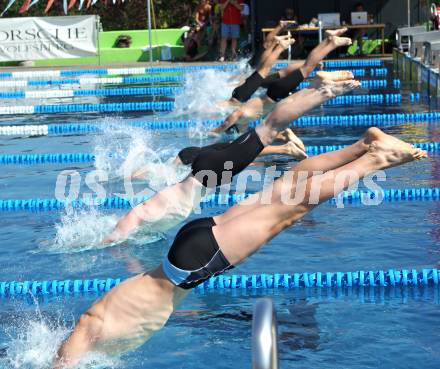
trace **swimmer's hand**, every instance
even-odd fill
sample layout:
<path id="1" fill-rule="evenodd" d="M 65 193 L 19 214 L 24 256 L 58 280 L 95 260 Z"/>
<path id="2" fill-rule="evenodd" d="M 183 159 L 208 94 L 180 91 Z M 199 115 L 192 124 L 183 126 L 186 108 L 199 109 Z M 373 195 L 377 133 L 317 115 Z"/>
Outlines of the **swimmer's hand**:
<path id="1" fill-rule="evenodd" d="M 101 244 L 106 245 L 112 244 L 123 241 L 127 238 L 127 235 L 121 233 L 119 229 L 116 227 L 112 232 L 112 233 L 105 237 L 101 242 Z"/>
<path id="2" fill-rule="evenodd" d="M 133 173 L 132 172 L 131 178 L 134 179 L 147 179 L 150 173 L 149 169 L 146 167 L 142 167 L 144 168 L 139 169 Z"/>
<path id="3" fill-rule="evenodd" d="M 114 240 L 111 236 L 110 234 L 109 236 L 108 236 L 101 241 L 101 244 L 106 245 L 114 243 L 117 240 Z"/>

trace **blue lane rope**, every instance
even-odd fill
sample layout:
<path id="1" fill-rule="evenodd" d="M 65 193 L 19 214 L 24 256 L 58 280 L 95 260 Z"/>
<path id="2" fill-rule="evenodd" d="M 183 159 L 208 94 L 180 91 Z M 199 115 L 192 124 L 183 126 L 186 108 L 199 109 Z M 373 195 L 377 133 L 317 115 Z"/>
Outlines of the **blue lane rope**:
<path id="1" fill-rule="evenodd" d="M 361 80 L 361 88 L 380 89 L 389 87 L 388 86 L 388 81 L 385 79 L 374 79 L 370 80 Z M 399 79 L 394 79 L 392 82 L 393 87 L 397 89 L 400 88 L 401 83 Z M 310 82 L 304 82 L 300 83 L 299 88 L 302 89 L 310 86 Z"/>
<path id="2" fill-rule="evenodd" d="M 66 90 L 56 90 L 52 91 L 48 90 L 38 91 L 26 91 L 4 92 L 0 92 L 0 99 L 7 99 L 11 98 L 15 99 L 28 98 L 49 98 L 54 97 L 58 98 L 63 97 L 72 97 L 95 96 L 116 96 L 139 95 L 152 95 L 173 96 L 184 91 L 184 87 L 172 86 L 166 86 L 162 87 L 141 87 L 102 89 L 88 89 Z"/>
<path id="3" fill-rule="evenodd" d="M 152 110 L 159 111 L 172 111 L 174 107 L 174 101 L 158 101 L 156 102 L 138 102 L 116 103 L 82 104 L 43 105 L 13 106 L 6 106 L 0 107 L 0 115 L 27 114 L 44 114 L 61 113 L 84 112 L 116 112 L 139 111 L 148 111 Z M 401 104 L 402 98 L 400 94 L 375 94 L 371 95 L 352 95 L 338 96 L 322 104 L 328 106 L 343 105 L 354 105 L 373 104 L 380 105 Z"/>
<path id="4" fill-rule="evenodd" d="M 377 94 L 355 95 L 347 95 L 337 96 L 325 102 L 323 105 L 333 106 L 334 105 L 352 105 L 365 104 L 388 105 L 401 104 L 402 100 L 402 95 L 398 93 L 391 94 Z"/>
<path id="5" fill-rule="evenodd" d="M 374 77 L 387 76 L 389 71 L 388 70 L 387 68 L 374 68 L 370 69 L 370 76 Z"/>
<path id="6" fill-rule="evenodd" d="M 222 275 L 213 277 L 196 287 L 196 290 L 235 289 L 273 289 L 284 288 L 289 289 L 293 288 L 330 287 L 351 287 L 355 286 L 374 287 L 380 286 L 384 287 L 389 286 L 438 286 L 439 282 L 440 272 L 436 269 L 424 269 L 418 273 L 416 269 L 406 270 L 408 269 L 396 270 L 391 269 L 387 271 L 371 271 L 311 273 L 278 274 L 236 275 Z"/>
<path id="7" fill-rule="evenodd" d="M 31 91 L 25 90 L 20 91 L 0 92 L 0 99 L 20 99 L 43 98 L 51 98 L 93 96 L 114 96 L 137 95 L 153 95 L 172 96 L 184 92 L 184 87 L 178 86 L 160 86 L 158 87 L 132 87 L 91 89 L 59 90 L 36 90 Z M 382 79 L 380 80 L 361 80 L 361 88 L 378 89 L 386 88 L 388 85 L 388 80 Z M 310 82 L 302 82 L 298 87 L 302 89 L 310 86 Z M 393 80 L 393 87 L 400 86 L 400 80 Z M 413 103 L 416 102 L 416 94 L 410 94 L 410 98 Z"/>
<path id="8" fill-rule="evenodd" d="M 25 81 L 19 80 L 3 81 L 1 87 L 12 87 L 16 88 L 20 87 L 43 86 L 77 85 L 106 84 L 124 84 L 147 83 L 172 83 L 170 82 L 179 83 L 185 81 L 185 75 L 171 75 L 169 76 L 145 76 L 123 77 L 80 78 L 72 79 L 73 78 L 57 80 L 29 80 Z"/>
<path id="9" fill-rule="evenodd" d="M 92 153 L 47 153 L 39 154 L 6 154 L 0 155 L 0 165 L 30 165 L 53 164 L 78 163 L 90 163 L 95 161 L 95 155 Z M 315 155 L 329 152 L 342 149 L 348 145 L 322 145 L 316 146 L 310 145 L 312 146 L 306 146 L 306 153 L 309 155 Z M 427 142 L 425 143 L 415 143 L 413 146 L 427 151 L 431 153 L 440 153 L 440 142 Z"/>
<path id="10" fill-rule="evenodd" d="M 213 290 L 246 289 L 278 289 L 352 287 L 382 287 L 409 286 L 413 287 L 432 286 L 439 287 L 440 270 L 434 269 L 423 269 L 419 272 L 415 269 L 367 271 L 343 272 L 331 272 L 297 273 L 290 274 L 286 273 L 239 275 L 222 275 L 213 277 L 196 287 L 194 291 Z M 0 297 L 16 297 L 30 294 L 34 296 L 45 295 L 69 295 L 93 293 L 104 293 L 121 283 L 122 278 L 90 279 L 49 280 L 45 281 L 10 281 L 0 282 Z"/>
<path id="11" fill-rule="evenodd" d="M 386 68 L 373 68 L 369 69 L 361 68 L 357 68 L 353 69 L 345 69 L 351 72 L 356 78 L 369 76 L 374 77 L 386 77 L 388 74 L 388 69 Z M 275 64 L 275 69 L 281 69 L 287 66 L 287 64 L 283 64 L 283 67 L 281 64 L 277 64 L 276 66 Z M 318 71 L 314 71 L 308 75 L 310 76 L 308 77 L 315 77 L 317 72 Z"/>
<path id="12" fill-rule="evenodd" d="M 420 103 L 421 99 L 421 94 L 419 93 L 411 93 L 409 94 L 410 102 L 413 104 Z"/>
<path id="13" fill-rule="evenodd" d="M 384 61 L 379 59 L 370 60 L 360 59 L 354 59 L 352 60 L 347 60 L 327 61 L 323 61 L 325 68 L 351 68 L 356 67 L 354 68 L 371 67 L 384 67 Z M 283 62 L 278 62 L 280 63 L 275 63 L 274 68 L 279 69 L 287 67 L 289 63 Z"/>
<path id="14" fill-rule="evenodd" d="M 397 113 L 375 114 L 337 115 L 309 116 L 302 117 L 291 123 L 290 127 L 323 126 L 327 125 L 334 126 L 393 126 L 407 123 L 422 124 L 436 123 L 440 121 L 440 112 L 416 112 L 414 113 Z M 0 126 L 0 135 L 51 135 L 70 134 L 74 133 L 81 134 L 99 132 L 103 129 L 100 126 L 92 123 L 67 123 L 65 124 L 37 125 L 24 125 Z M 200 125 L 207 128 L 218 126 L 224 122 L 221 120 L 209 120 L 200 122 L 188 120 L 181 121 L 156 121 L 134 122 L 127 122 L 128 125 L 140 128 L 152 130 L 164 130 L 193 128 Z M 262 121 L 258 120 L 249 124 L 249 127 L 254 127 Z"/>
<path id="15" fill-rule="evenodd" d="M 0 78 L 16 78 L 47 77 L 69 77 L 83 75 L 118 75 L 156 73 L 181 72 L 190 72 L 210 69 L 219 70 L 233 70 L 238 69 L 240 65 L 228 63 L 228 64 L 194 65 L 183 65 L 159 66 L 144 68 L 105 68 L 66 70 L 46 70 L 30 71 L 4 72 L 0 73 Z M 355 67 L 380 67 L 384 65 L 382 60 L 348 60 L 346 61 L 324 61 L 324 65 L 328 68 Z M 274 68 L 285 68 L 289 63 L 277 63 Z"/>
<path id="16" fill-rule="evenodd" d="M 52 113 L 84 112 L 115 112 L 138 111 L 149 111 L 153 110 L 158 111 L 171 111 L 174 106 L 174 101 L 161 101 L 159 102 L 139 102 L 117 103 L 86 104 L 76 104 L 54 105 L 35 105 L 35 113 L 39 114 Z"/>
<path id="17" fill-rule="evenodd" d="M 68 77 L 84 75 L 99 75 L 103 76 L 112 75 L 129 75 L 153 73 L 184 72 L 191 72 L 210 69 L 217 70 L 233 70 L 239 68 L 239 64 L 212 64 L 210 65 L 179 65 L 150 67 L 144 68 L 140 67 L 130 68 L 110 68 L 67 70 L 46 70 L 28 71 L 6 72 L 0 73 L 0 78 L 30 78 L 34 77 L 38 78 L 45 77 Z"/>
<path id="18" fill-rule="evenodd" d="M 101 209 L 127 209 L 144 201 L 148 200 L 148 197 L 140 197 L 128 199 L 117 197 L 111 197 L 107 198 L 93 199 L 59 200 L 54 198 L 48 199 L 8 199 L 0 200 L 0 211 L 49 211 L 62 210 L 67 207 L 71 207 L 75 209 L 83 209 L 91 206 L 95 206 Z M 419 188 L 393 189 L 384 189 L 379 191 L 361 190 L 346 191 L 342 192 L 335 198 L 328 201 L 330 204 L 343 203 L 347 204 L 356 203 L 365 203 L 371 200 L 382 198 L 385 201 L 391 202 L 396 201 L 436 201 L 440 200 L 440 188 L 433 188 L 421 187 Z M 220 206 L 231 206 L 243 200 L 252 195 L 252 193 L 243 193 L 241 194 L 215 194 L 205 197 L 200 203 L 200 208 L 205 209 Z"/>
<path id="19" fill-rule="evenodd" d="M 372 76 L 371 72 L 370 70 L 368 74 L 366 69 L 349 69 L 348 71 L 352 72 L 352 73 L 355 78 L 366 77 L 369 75 Z M 317 71 L 314 71 L 309 74 L 308 78 L 312 78 L 316 76 Z"/>
<path id="20" fill-rule="evenodd" d="M 94 162 L 95 158 L 95 155 L 90 153 L 52 153 L 48 154 L 12 154 L 0 155 L 0 165 L 29 165 L 50 164 L 73 163 L 85 163 Z"/>
<path id="21" fill-rule="evenodd" d="M 46 86 L 75 85 L 90 85 L 127 84 L 150 83 L 182 83 L 186 79 L 184 75 L 171 75 L 167 76 L 141 76 L 119 77 L 84 78 L 52 80 L 30 80 L 26 81 L 22 80 L 16 81 L 14 80 L 2 82 L 2 87 L 7 88 L 16 88 Z M 361 81 L 363 87 L 376 88 L 387 87 L 380 85 L 387 81 L 383 79 L 381 80 L 370 80 L 373 81 L 385 81 L 376 83 L 365 80 Z M 355 70 L 355 77 L 364 77 L 366 73 L 361 70 Z M 401 84 L 399 79 L 393 80 L 393 85 L 395 88 L 399 88 Z M 316 76 L 313 72 L 310 77 Z"/>
<path id="22" fill-rule="evenodd" d="M 312 116 L 308 116 L 302 117 L 292 123 L 292 127 L 319 126 L 323 125 L 350 126 L 389 126 L 400 125 L 408 123 L 422 124 L 431 123 L 435 123 L 440 121 L 440 112 L 416 112 L 412 113 L 395 113 L 373 114 L 336 115 Z M 256 122 L 249 126 L 255 126 Z"/>
<path id="23" fill-rule="evenodd" d="M 385 64 L 384 60 L 380 59 L 374 59 L 370 60 L 362 59 L 353 59 L 351 60 L 344 60 L 328 61 L 324 61 L 324 66 L 328 68 L 355 67 L 381 67 L 385 65 Z"/>
<path id="24" fill-rule="evenodd" d="M 346 126 L 368 126 L 372 125 L 385 126 L 407 123 L 411 122 L 413 123 L 420 122 L 424 123 L 429 122 L 435 122 L 440 120 L 440 112 L 417 112 L 413 113 L 396 113 L 374 114 L 336 115 L 310 116 L 304 116 L 293 122 L 291 126 L 341 125 Z M 213 127 L 218 126 L 223 123 L 223 120 L 208 120 L 201 122 L 187 120 L 185 121 L 160 121 L 138 122 L 130 122 L 129 124 L 136 127 L 154 130 L 186 128 L 190 128 L 195 127 L 200 124 L 206 127 Z M 79 124 L 55 124 L 47 126 L 49 134 L 56 134 L 78 132 L 95 132 L 99 130 L 98 126 L 90 124 L 77 123 Z M 261 119 L 250 124 L 249 127 L 254 127 L 261 122 Z"/>
<path id="25" fill-rule="evenodd" d="M 117 112 L 140 111 L 172 111 L 174 106 L 174 101 L 159 101 L 157 102 L 134 102 L 120 103 L 76 104 L 50 105 L 11 106 L 6 106 L 0 107 L 0 115 L 27 114 L 45 114 L 62 113 L 85 112 Z"/>

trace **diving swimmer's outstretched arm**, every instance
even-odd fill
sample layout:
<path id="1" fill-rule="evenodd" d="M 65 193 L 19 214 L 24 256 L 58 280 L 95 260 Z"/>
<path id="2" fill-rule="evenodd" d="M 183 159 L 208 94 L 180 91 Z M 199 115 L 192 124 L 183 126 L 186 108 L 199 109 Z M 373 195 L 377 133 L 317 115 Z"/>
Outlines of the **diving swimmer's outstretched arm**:
<path id="1" fill-rule="evenodd" d="M 219 126 L 211 130 L 210 132 L 215 134 L 219 134 L 227 130 L 237 122 L 243 115 L 243 111 L 240 107 L 228 115 L 228 116 Z"/>
<path id="2" fill-rule="evenodd" d="M 102 241 L 103 244 L 108 244 L 124 240 L 138 227 L 144 223 L 148 223 L 152 224 L 163 219 L 170 220 L 170 214 L 173 215 L 172 219 L 175 223 L 175 225 L 179 224 L 182 220 L 186 219 L 193 209 L 194 203 L 200 196 L 202 186 L 192 175 L 181 182 L 165 188 L 146 201 L 136 206 L 120 219 L 111 234 Z M 171 228 L 172 224 L 167 226 Z"/>

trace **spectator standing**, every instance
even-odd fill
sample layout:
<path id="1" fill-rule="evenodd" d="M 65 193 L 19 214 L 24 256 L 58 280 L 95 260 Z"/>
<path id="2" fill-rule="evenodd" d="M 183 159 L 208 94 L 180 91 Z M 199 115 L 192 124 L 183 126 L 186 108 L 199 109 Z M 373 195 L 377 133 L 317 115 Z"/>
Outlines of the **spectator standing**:
<path id="1" fill-rule="evenodd" d="M 212 0 L 211 9 L 211 14 L 210 18 L 211 30 L 209 38 L 209 46 L 211 47 L 215 45 L 217 45 L 218 41 L 220 38 L 219 34 L 220 28 L 220 26 L 222 22 L 222 13 L 221 8 L 219 2 L 219 0 Z"/>
<path id="2" fill-rule="evenodd" d="M 227 41 L 231 38 L 231 51 L 232 59 L 236 59 L 237 55 L 237 43 L 240 36 L 241 15 L 243 0 L 220 0 L 220 5 L 222 12 L 221 36 L 220 51 L 220 56 L 219 61 L 225 61 L 225 54 L 227 46 Z"/>
<path id="3" fill-rule="evenodd" d="M 195 19 L 197 24 L 202 30 L 208 26 L 209 24 L 211 13 L 211 7 L 210 0 L 202 0 L 196 10 Z"/>

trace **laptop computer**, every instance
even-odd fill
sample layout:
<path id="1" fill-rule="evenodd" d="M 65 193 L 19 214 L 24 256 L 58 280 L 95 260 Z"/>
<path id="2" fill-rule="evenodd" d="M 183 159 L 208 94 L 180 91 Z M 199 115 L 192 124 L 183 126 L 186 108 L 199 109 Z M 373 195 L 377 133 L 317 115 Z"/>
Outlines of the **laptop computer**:
<path id="1" fill-rule="evenodd" d="M 340 26 L 340 13 L 321 13 L 319 14 L 318 15 L 318 20 L 321 21 L 323 26 Z"/>
<path id="2" fill-rule="evenodd" d="M 354 25 L 363 25 L 368 24 L 368 13 L 366 12 L 352 12 L 351 15 L 351 24 Z"/>

